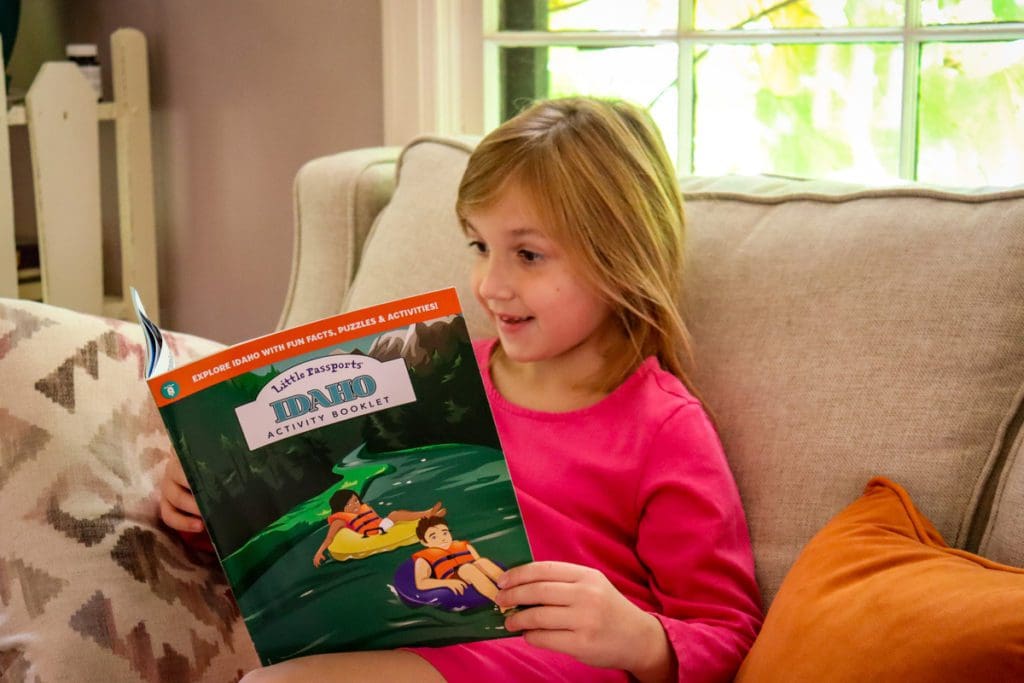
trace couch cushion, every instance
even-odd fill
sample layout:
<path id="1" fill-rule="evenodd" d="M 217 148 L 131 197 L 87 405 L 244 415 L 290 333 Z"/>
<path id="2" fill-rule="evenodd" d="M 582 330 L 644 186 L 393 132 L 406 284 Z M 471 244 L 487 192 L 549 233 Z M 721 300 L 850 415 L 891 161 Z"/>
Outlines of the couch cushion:
<path id="1" fill-rule="evenodd" d="M 1024 431 L 1017 431 L 1015 440 L 1012 445 L 1006 464 L 995 492 L 985 534 L 980 543 L 979 552 L 996 561 L 1017 566 L 1024 566 Z"/>
<path id="2" fill-rule="evenodd" d="M 0 672 L 25 681 L 127 681 L 237 680 L 238 674 L 259 664 L 218 565 L 186 551 L 179 540 L 158 523 L 156 486 L 172 449 L 142 376 L 144 350 L 139 327 L 31 302 L 0 299 L 0 520 Z M 183 360 L 206 355 L 221 345 L 184 335 L 167 335 L 175 356 Z"/>
<path id="3" fill-rule="evenodd" d="M 476 142 L 475 138 L 444 138 L 424 137 L 413 142 L 404 149 L 398 163 L 397 185 L 392 199 L 378 217 L 367 239 L 360 267 L 343 304 L 343 310 L 350 310 L 449 286 L 457 288 L 471 336 L 493 334 L 493 330 L 476 301 L 468 284 L 472 255 L 455 215 L 454 207 L 459 183 L 469 156 Z"/>
<path id="4" fill-rule="evenodd" d="M 689 225 L 689 267 L 685 287 L 697 358 L 696 380 L 715 415 L 748 512 L 761 586 L 768 602 L 801 546 L 874 475 L 885 475 L 902 483 L 952 546 L 965 547 L 977 507 L 1015 434 L 1005 428 L 1019 409 L 1024 370 L 1024 190 L 963 195 L 918 187 L 879 190 L 777 179 L 727 178 L 684 182 Z"/>
<path id="5" fill-rule="evenodd" d="M 827 681 L 837 683 L 885 680 L 907 682 L 1024 680 L 1024 570 L 1001 565 L 963 551 L 948 548 L 931 523 L 916 510 L 905 489 L 880 477 L 870 482 L 862 496 L 837 516 L 805 547 L 788 575 L 736 680 L 742 682 Z"/>
<path id="6" fill-rule="evenodd" d="M 390 147 L 377 147 L 348 151 L 315 159 L 303 165 L 296 176 L 294 186 L 294 219 L 296 228 L 291 280 L 278 328 L 292 327 L 338 313 L 346 290 L 358 268 L 362 248 L 370 226 L 392 195 L 395 181 L 395 161 L 400 150 Z"/>

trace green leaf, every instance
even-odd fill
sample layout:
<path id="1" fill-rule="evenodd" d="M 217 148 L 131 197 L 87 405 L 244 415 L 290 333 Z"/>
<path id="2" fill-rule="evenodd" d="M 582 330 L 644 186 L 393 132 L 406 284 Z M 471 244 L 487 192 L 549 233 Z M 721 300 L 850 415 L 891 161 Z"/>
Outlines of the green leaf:
<path id="1" fill-rule="evenodd" d="M 1024 20 L 1024 4 L 1016 0 L 992 0 L 991 5 L 993 14 L 996 21 L 1001 22 L 1019 21 Z"/>
<path id="2" fill-rule="evenodd" d="M 822 26 L 821 19 L 803 1 L 793 3 L 779 3 L 776 9 L 769 11 L 768 16 L 773 26 L 777 28 L 817 28 Z"/>

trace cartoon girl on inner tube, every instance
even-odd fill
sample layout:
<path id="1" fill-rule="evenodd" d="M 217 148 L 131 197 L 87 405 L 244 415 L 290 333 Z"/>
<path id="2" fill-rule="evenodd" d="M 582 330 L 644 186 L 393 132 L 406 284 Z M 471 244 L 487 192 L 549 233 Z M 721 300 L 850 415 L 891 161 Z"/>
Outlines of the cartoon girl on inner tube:
<path id="1" fill-rule="evenodd" d="M 395 510 L 383 518 L 355 492 L 349 489 L 340 489 L 332 495 L 329 502 L 332 512 L 328 519 L 328 528 L 326 538 L 315 553 L 313 560 L 314 567 L 319 567 L 324 559 L 324 551 L 330 549 L 334 559 L 357 558 L 373 551 L 385 550 L 414 541 L 406 531 L 415 521 L 430 517 L 442 517 L 447 512 L 440 501 L 428 510 L 417 511 Z M 355 535 L 356 540 L 348 543 L 366 545 L 365 551 L 341 552 L 332 546 L 339 533 L 344 530 Z M 403 528 L 401 533 L 396 529 L 390 534 L 394 539 L 386 537 L 396 524 Z M 379 542 L 370 544 L 369 539 Z"/>

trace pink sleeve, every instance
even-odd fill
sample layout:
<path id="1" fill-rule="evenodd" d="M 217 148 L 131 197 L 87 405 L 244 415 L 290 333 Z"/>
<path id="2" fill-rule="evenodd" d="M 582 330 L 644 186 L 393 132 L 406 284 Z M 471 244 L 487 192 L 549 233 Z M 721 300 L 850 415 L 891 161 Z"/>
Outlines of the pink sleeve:
<path id="1" fill-rule="evenodd" d="M 739 495 L 715 430 L 700 404 L 690 403 L 670 416 L 651 443 L 650 457 L 638 491 L 640 515 L 636 552 L 652 574 L 652 588 L 662 608 L 655 615 L 663 625 L 674 652 L 680 681 L 731 681 L 755 638 L 762 620 L 760 595 L 755 579 L 751 543 Z"/>

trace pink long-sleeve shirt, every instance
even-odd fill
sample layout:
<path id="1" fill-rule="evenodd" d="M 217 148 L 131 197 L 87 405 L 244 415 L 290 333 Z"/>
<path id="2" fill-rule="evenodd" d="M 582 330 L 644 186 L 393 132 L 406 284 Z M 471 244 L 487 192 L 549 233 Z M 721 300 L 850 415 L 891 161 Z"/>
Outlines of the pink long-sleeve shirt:
<path id="1" fill-rule="evenodd" d="M 539 412 L 510 403 L 493 387 L 488 363 L 496 340 L 475 343 L 475 349 L 535 559 L 576 563 L 600 570 L 627 599 L 659 618 L 674 653 L 676 675 L 680 681 L 730 681 L 754 640 L 762 618 L 749 535 L 739 495 L 715 430 L 701 405 L 672 374 L 663 371 L 655 358 L 648 358 L 626 381 L 594 406 L 563 413 Z M 465 681 L 577 681 L 626 680 L 625 672 L 588 667 L 571 657 L 531 646 L 520 637 L 433 648 L 410 648 L 437 668 L 450 683 Z"/>

